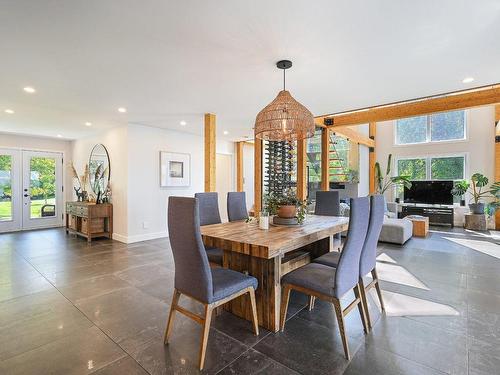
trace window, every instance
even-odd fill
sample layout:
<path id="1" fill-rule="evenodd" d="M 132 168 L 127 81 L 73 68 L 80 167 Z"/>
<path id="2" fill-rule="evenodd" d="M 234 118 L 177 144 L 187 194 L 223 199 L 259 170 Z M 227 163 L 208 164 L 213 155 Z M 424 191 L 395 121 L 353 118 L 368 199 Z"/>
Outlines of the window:
<path id="1" fill-rule="evenodd" d="M 435 142 L 458 140 L 462 140 L 466 138 L 466 128 L 465 111 L 454 111 L 423 116 L 414 117 L 397 120 L 395 128 L 395 143 L 398 145 Z"/>
<path id="2" fill-rule="evenodd" d="M 452 155 L 450 156 L 435 156 L 412 158 L 402 158 L 396 160 L 396 174 L 401 175 L 410 176 L 410 180 L 457 180 L 464 179 L 465 173 L 465 155 Z"/>
<path id="3" fill-rule="evenodd" d="M 465 164 L 466 160 L 465 155 L 459 155 L 418 157 L 399 159 L 396 160 L 396 175 L 402 175 L 409 176 L 411 180 L 457 180 L 464 179 L 465 175 Z M 396 196 L 403 200 L 403 188 L 399 187 L 396 191 Z M 460 198 L 455 196 L 454 201 L 459 202 Z"/>
<path id="4" fill-rule="evenodd" d="M 313 137 L 307 139 L 307 156 L 308 198 L 311 200 L 315 200 L 316 195 L 316 191 L 321 190 L 321 134 L 322 132 L 320 128 L 317 128 Z"/>

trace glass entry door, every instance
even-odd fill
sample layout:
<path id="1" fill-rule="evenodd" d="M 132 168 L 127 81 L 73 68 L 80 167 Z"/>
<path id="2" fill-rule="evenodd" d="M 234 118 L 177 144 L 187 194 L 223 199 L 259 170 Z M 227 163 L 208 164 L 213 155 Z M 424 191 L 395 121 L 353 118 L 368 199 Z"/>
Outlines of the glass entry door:
<path id="1" fill-rule="evenodd" d="M 23 206 L 23 229 L 31 229 L 56 226 L 62 225 L 62 155 L 59 153 L 23 151 L 23 186 L 22 190 Z"/>
<path id="2" fill-rule="evenodd" d="M 61 226 L 63 222 L 62 217 L 63 212 L 62 189 L 62 153 L 28 151 L 0 148 L 0 233 L 14 231 L 50 227 Z"/>
<path id="3" fill-rule="evenodd" d="M 22 202 L 20 193 L 21 187 L 21 151 L 10 149 L 0 149 L 0 232 L 16 231 L 21 229 L 22 221 Z"/>

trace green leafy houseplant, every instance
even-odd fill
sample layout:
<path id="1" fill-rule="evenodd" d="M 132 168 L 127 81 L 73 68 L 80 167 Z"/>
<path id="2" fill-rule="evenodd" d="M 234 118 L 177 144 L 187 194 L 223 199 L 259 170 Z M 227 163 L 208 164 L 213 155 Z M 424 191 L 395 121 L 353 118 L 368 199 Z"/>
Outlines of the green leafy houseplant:
<path id="1" fill-rule="evenodd" d="M 295 216 L 299 224 L 302 224 L 304 221 L 306 216 L 308 201 L 299 199 L 293 191 L 294 190 L 288 190 L 281 195 L 273 194 L 269 194 L 264 196 L 264 210 L 268 212 L 270 216 L 271 215 L 277 215 L 279 211 L 282 206 L 291 206 L 295 208 L 296 212 Z"/>
<path id="2" fill-rule="evenodd" d="M 388 157 L 386 171 L 385 175 L 382 175 L 380 164 L 377 161 L 375 164 L 375 186 L 377 194 L 383 194 L 390 188 L 394 186 L 403 186 L 410 189 L 411 185 L 410 176 L 391 176 L 392 154 L 389 154 Z"/>
<path id="3" fill-rule="evenodd" d="M 465 193 L 469 192 L 471 194 L 473 203 L 469 203 L 469 206 L 473 214 L 483 214 L 485 211 L 485 204 L 483 200 L 485 198 L 493 199 L 493 201 L 487 204 L 487 210 L 489 215 L 493 214 L 500 204 L 500 182 L 494 182 L 488 189 L 482 190 L 488 185 L 489 181 L 487 177 L 480 173 L 474 173 L 471 177 L 470 181 L 464 180 L 456 181 L 451 192 L 453 195 L 462 197 Z"/>

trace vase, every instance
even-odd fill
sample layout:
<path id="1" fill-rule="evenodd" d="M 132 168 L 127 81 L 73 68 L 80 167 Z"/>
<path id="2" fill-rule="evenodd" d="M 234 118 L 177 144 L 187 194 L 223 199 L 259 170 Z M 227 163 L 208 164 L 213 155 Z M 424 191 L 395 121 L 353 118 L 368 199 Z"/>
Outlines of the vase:
<path id="1" fill-rule="evenodd" d="M 277 213 L 279 217 L 284 218 L 293 218 L 296 216 L 297 210 L 296 206 L 292 205 L 284 205 L 280 206 Z"/>
<path id="2" fill-rule="evenodd" d="M 470 209 L 472 214 L 484 214 L 485 204 L 483 203 L 470 203 L 469 206 Z"/>

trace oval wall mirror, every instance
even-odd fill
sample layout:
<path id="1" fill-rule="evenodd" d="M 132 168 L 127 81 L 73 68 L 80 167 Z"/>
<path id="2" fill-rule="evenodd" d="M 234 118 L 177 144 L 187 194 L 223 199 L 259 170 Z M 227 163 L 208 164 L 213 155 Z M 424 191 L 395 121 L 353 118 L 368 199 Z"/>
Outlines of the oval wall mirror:
<path id="1" fill-rule="evenodd" d="M 95 194 L 102 193 L 106 191 L 109 182 L 110 176 L 110 163 L 109 156 L 107 150 L 103 144 L 96 144 L 93 148 L 90 155 L 89 162 L 89 181 L 92 189 Z"/>

